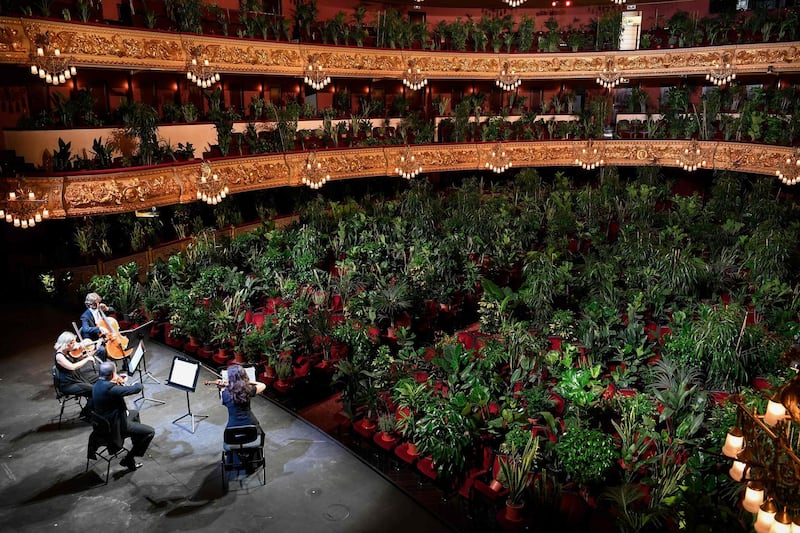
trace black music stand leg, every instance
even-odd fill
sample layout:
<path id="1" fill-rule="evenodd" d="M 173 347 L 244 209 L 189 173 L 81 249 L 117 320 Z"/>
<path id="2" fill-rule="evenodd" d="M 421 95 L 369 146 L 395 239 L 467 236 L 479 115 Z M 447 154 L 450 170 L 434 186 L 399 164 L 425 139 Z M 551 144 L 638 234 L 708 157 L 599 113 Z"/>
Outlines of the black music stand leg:
<path id="1" fill-rule="evenodd" d="M 189 396 L 189 392 L 186 390 L 187 408 L 188 412 L 177 419 L 173 420 L 173 424 L 175 424 L 182 419 L 187 417 L 191 417 L 192 426 L 191 433 L 195 433 L 196 423 L 196 419 L 198 420 L 208 418 L 208 415 L 197 415 L 192 413 L 190 403 Z"/>
<path id="2" fill-rule="evenodd" d="M 158 404 L 164 405 L 163 404 L 167 403 L 163 400 L 153 398 L 145 397 L 144 380 L 142 376 L 142 371 L 141 367 L 138 368 L 139 378 L 139 382 L 142 383 L 142 387 L 141 396 L 133 400 L 133 403 L 138 407 L 140 406 L 136 403 L 140 401 L 143 403 L 149 401 Z"/>
<path id="3" fill-rule="evenodd" d="M 145 379 L 149 378 L 156 383 L 161 384 L 161 382 L 151 373 L 147 370 L 146 357 L 146 355 L 142 357 L 142 361 L 141 362 L 144 367 L 144 379 L 142 379 L 141 372 L 140 370 L 140 379 L 143 385 L 145 381 Z"/>

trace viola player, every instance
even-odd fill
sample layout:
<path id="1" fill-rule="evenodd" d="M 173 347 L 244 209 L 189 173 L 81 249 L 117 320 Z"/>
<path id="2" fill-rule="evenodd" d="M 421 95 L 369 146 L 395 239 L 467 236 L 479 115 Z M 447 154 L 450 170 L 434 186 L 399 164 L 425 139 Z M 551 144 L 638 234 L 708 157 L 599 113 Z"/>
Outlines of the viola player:
<path id="1" fill-rule="evenodd" d="M 111 431 L 112 443 L 121 448 L 126 437 L 130 437 L 132 445 L 130 451 L 120 464 L 131 471 L 141 467 L 141 463 L 136 461 L 136 457 L 142 457 L 145 453 L 154 436 L 154 428 L 140 422 L 138 410 L 127 409 L 124 397 L 142 392 L 142 384 L 138 383 L 132 386 L 124 385 L 124 379 L 117 374 L 115 364 L 109 360 L 100 364 L 98 381 L 94 384 L 93 391 L 94 410 L 96 415 L 108 421 Z"/>

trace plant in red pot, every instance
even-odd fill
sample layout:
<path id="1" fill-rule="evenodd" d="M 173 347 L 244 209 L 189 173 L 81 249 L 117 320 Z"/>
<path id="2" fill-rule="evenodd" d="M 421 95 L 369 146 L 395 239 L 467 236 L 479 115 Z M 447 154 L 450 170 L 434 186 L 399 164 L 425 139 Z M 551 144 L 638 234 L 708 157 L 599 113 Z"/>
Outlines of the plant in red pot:
<path id="1" fill-rule="evenodd" d="M 520 447 L 516 441 L 511 440 L 505 453 L 505 460 L 500 461 L 500 466 L 504 483 L 508 490 L 508 497 L 506 501 L 506 519 L 512 522 L 522 521 L 521 512 L 525 502 L 524 498 L 527 488 L 532 483 L 534 469 L 539 449 L 539 438 L 530 435 L 524 447 Z"/>

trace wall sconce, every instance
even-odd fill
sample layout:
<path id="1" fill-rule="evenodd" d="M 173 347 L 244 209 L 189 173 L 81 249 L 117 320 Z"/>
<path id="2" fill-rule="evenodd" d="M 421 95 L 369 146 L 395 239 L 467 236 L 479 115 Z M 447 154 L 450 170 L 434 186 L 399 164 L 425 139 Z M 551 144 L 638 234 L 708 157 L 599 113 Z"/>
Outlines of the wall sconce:
<path id="1" fill-rule="evenodd" d="M 395 173 L 396 173 L 406 179 L 412 179 L 418 175 L 422 170 L 422 165 L 416 160 L 416 156 L 410 153 L 410 147 L 406 146 L 405 153 L 400 155 L 399 159 L 395 168 Z"/>
<path id="2" fill-rule="evenodd" d="M 70 64 L 68 59 L 61 55 L 61 50 L 57 47 L 51 47 L 51 40 L 50 31 L 35 36 L 34 41 L 37 49 L 30 54 L 31 62 L 30 70 L 32 75 L 37 75 L 47 83 L 56 86 L 64 83 L 77 74 L 76 66 Z"/>
<path id="3" fill-rule="evenodd" d="M 791 513 L 800 510 L 800 412 L 797 408 L 800 397 L 800 375 L 796 375 L 792 380 L 780 387 L 771 399 L 764 415 L 759 415 L 757 411 L 748 409 L 741 397 L 735 396 L 732 401 L 737 405 L 737 423 L 728 433 L 722 450 L 724 455 L 735 459 L 729 473 L 734 481 L 747 483 L 742 502 L 743 509 L 757 515 L 754 527 L 758 533 L 788 533 L 794 531 L 792 523 L 800 523 Z"/>
<path id="4" fill-rule="evenodd" d="M 427 85 L 427 79 L 418 67 L 415 60 L 409 60 L 407 69 L 404 73 L 402 80 L 403 84 L 412 90 L 416 91 Z"/>
<path id="5" fill-rule="evenodd" d="M 623 77 L 621 72 L 616 67 L 614 57 L 607 59 L 606 66 L 597 74 L 596 83 L 609 90 L 621 83 L 627 83 L 629 80 Z"/>
<path id="6" fill-rule="evenodd" d="M 20 183 L 17 188 L 9 192 L 2 208 L 0 208 L 0 218 L 3 218 L 15 227 L 25 229 L 33 227 L 38 223 L 45 219 L 49 218 L 49 211 L 46 206 L 48 200 L 48 196 L 38 197 L 32 189 L 24 189 L 24 186 Z"/>
<path id="7" fill-rule="evenodd" d="M 686 148 L 681 152 L 676 160 L 676 164 L 688 172 L 692 172 L 707 165 L 707 161 L 704 158 L 700 147 L 696 140 L 692 140 Z"/>
<path id="8" fill-rule="evenodd" d="M 792 186 L 800 182 L 800 148 L 795 148 L 794 152 L 790 155 L 786 157 L 784 161 L 780 164 L 776 170 L 776 176 L 786 185 Z"/>
<path id="9" fill-rule="evenodd" d="M 509 62 L 505 61 L 499 74 L 495 81 L 496 81 L 496 85 L 505 91 L 510 91 L 515 89 L 520 86 L 522 82 L 521 79 L 510 66 Z"/>
<path id="10" fill-rule="evenodd" d="M 305 83 L 316 90 L 320 90 L 330 83 L 331 79 L 323 68 L 321 63 L 319 54 L 315 54 L 309 57 L 309 61 L 306 67 L 305 66 L 304 79 Z"/>
<path id="11" fill-rule="evenodd" d="M 593 140 L 589 139 L 585 145 L 581 147 L 576 147 L 575 154 L 575 164 L 586 170 L 591 170 L 606 165 L 603 156 L 603 150 L 595 145 Z"/>
<path id="12" fill-rule="evenodd" d="M 186 66 L 187 74 L 187 79 L 191 81 L 201 88 L 208 88 L 220 81 L 220 74 L 210 64 L 207 58 L 203 57 L 204 50 L 202 46 L 198 46 L 190 49 L 191 58 Z"/>
<path id="13" fill-rule="evenodd" d="M 222 201 L 230 192 L 225 180 L 213 172 L 209 163 L 205 161 L 201 163 L 201 173 L 196 182 L 197 191 L 196 195 L 198 200 L 201 200 L 210 205 L 215 205 Z"/>
<path id="14" fill-rule="evenodd" d="M 316 152 L 310 152 L 307 158 L 306 163 L 301 172 L 301 182 L 312 189 L 320 189 L 324 184 L 330 180 L 330 176 L 323 167 L 322 163 L 316 159 Z"/>
<path id="15" fill-rule="evenodd" d="M 711 69 L 706 75 L 706 80 L 707 80 L 718 86 L 723 86 L 736 79 L 736 72 L 732 62 L 732 55 L 729 51 L 722 54 L 722 60 L 719 62 L 715 61 Z"/>
<path id="16" fill-rule="evenodd" d="M 485 163 L 485 168 L 486 168 L 496 173 L 502 173 L 509 169 L 512 165 L 511 159 L 503 148 L 502 143 L 498 142 L 491 151 Z"/>

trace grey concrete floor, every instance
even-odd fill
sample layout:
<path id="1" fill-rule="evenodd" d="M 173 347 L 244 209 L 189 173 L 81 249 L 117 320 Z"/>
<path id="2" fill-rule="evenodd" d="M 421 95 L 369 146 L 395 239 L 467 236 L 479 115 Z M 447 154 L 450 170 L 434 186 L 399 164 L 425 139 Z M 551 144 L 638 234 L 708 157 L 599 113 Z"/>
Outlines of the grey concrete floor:
<path id="1" fill-rule="evenodd" d="M 223 491 L 220 465 L 221 440 L 228 413 L 220 403 L 216 387 L 199 385 L 189 396 L 192 413 L 209 417 L 197 420 L 194 434 L 189 416 L 175 423 L 176 418 L 188 413 L 186 393 L 164 384 L 176 352 L 167 346 L 145 339 L 147 369 L 160 384 L 146 377 L 144 396 L 165 401 L 163 405 L 128 397 L 129 407 L 140 407 L 142 421 L 157 431 L 141 469 L 129 473 L 114 461 L 108 486 L 102 483 L 106 468 L 101 462 L 85 473 L 87 443 L 91 427 L 77 419 L 78 406 L 68 406 L 60 430 L 57 426 L 59 408 L 52 385 L 53 342 L 61 331 L 71 329 L 70 320 L 77 320 L 80 309 L 73 316 L 53 307 L 0 307 L 0 320 L 7 333 L 0 355 L 0 531 L 26 532 L 161 531 L 212 531 L 218 533 L 263 530 L 277 532 L 428 532 L 451 531 L 447 526 L 377 472 L 323 432 L 263 397 L 254 399 L 253 409 L 266 433 L 267 482 L 264 487 L 255 475 L 241 482 L 231 481 L 228 492 Z M 200 381 L 217 377 L 208 369 L 201 368 Z"/>

